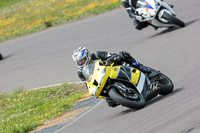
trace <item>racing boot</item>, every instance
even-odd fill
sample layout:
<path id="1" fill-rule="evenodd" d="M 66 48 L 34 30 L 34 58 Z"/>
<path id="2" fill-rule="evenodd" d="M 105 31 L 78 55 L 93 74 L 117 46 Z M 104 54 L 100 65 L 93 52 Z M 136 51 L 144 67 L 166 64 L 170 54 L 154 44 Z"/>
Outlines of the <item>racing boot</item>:
<path id="1" fill-rule="evenodd" d="M 153 69 L 149 67 L 145 66 L 142 64 L 138 63 L 139 68 L 138 69 L 144 73 L 148 75 L 146 76 L 150 79 L 151 79 L 157 76 L 160 72 Z"/>
<path id="2" fill-rule="evenodd" d="M 157 31 L 158 27 L 157 27 L 153 25 L 151 25 L 154 29 L 155 30 Z"/>
<path id="3" fill-rule="evenodd" d="M 109 97 L 106 97 L 106 102 L 107 102 L 109 107 L 113 107 L 113 108 L 119 105 L 118 103 L 113 100 Z"/>
<path id="4" fill-rule="evenodd" d="M 167 4 L 172 8 L 175 6 L 172 4 Z"/>
<path id="5" fill-rule="evenodd" d="M 119 54 L 121 57 L 121 61 L 123 61 L 138 69 L 144 73 L 150 78 L 152 78 L 158 74 L 159 74 L 159 71 L 157 71 L 149 67 L 147 67 L 140 63 L 136 61 L 136 59 L 131 56 L 130 53 L 129 53 L 125 51 L 121 51 Z"/>

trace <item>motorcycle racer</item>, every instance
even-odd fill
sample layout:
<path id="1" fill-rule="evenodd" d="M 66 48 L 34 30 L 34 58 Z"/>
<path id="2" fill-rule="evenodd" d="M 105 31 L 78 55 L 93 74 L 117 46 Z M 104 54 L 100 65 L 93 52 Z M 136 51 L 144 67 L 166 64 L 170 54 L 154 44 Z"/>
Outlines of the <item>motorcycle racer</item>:
<path id="1" fill-rule="evenodd" d="M 149 23 L 147 22 L 141 22 L 138 20 L 142 19 L 141 16 L 138 15 L 135 10 L 136 9 L 136 5 L 138 0 L 122 0 L 123 7 L 124 7 L 128 14 L 131 19 L 133 19 L 133 23 L 135 27 L 137 30 L 141 30 L 149 25 Z M 136 18 L 137 16 L 137 20 Z"/>
<path id="2" fill-rule="evenodd" d="M 128 14 L 131 19 L 133 19 L 133 23 L 136 29 L 138 30 L 142 30 L 142 29 L 147 27 L 149 24 L 148 22 L 143 21 L 143 18 L 142 18 L 140 13 L 139 15 L 137 11 L 136 13 L 136 10 L 137 6 L 136 8 L 137 2 L 139 0 L 122 0 L 123 7 L 124 7 Z M 169 6 L 173 8 L 173 5 L 172 4 L 168 4 Z M 154 27 L 155 30 L 158 30 L 156 29 L 158 28 Z M 162 1 L 164 0 L 160 0 Z"/>
<path id="3" fill-rule="evenodd" d="M 119 54 L 113 53 L 112 54 L 108 52 L 104 51 L 97 51 L 91 54 L 90 54 L 89 50 L 85 47 L 81 46 L 74 50 L 73 54 L 72 55 L 73 60 L 77 66 L 78 70 L 78 75 L 81 80 L 84 81 L 86 80 L 82 73 L 82 68 L 87 65 L 91 64 L 94 60 L 101 59 L 101 60 L 106 62 L 108 66 L 114 62 L 118 64 L 122 64 L 124 62 L 138 69 L 144 73 L 148 75 L 148 77 L 152 77 L 154 76 L 153 72 L 154 70 L 149 67 L 147 67 L 136 61 L 136 59 L 131 56 L 129 52 L 123 51 L 119 52 Z M 106 98 L 106 100 L 109 106 L 114 107 L 116 107 L 118 104 L 111 99 L 110 98 Z"/>

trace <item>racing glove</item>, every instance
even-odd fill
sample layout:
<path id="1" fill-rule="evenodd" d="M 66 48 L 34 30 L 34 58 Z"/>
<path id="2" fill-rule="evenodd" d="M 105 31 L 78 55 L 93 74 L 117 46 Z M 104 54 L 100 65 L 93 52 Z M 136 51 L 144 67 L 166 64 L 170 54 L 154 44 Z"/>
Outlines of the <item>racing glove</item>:
<path id="1" fill-rule="evenodd" d="M 121 56 L 118 56 L 120 55 L 113 53 L 115 54 L 110 55 L 112 56 L 108 58 L 106 62 L 107 67 L 108 66 L 112 64 L 113 62 L 116 63 L 120 62 L 121 60 Z"/>
<path id="2" fill-rule="evenodd" d="M 130 55 L 131 54 L 125 51 L 120 51 L 119 54 L 121 58 L 121 61 L 128 63 L 128 64 L 132 64 L 133 60 L 134 61 L 136 62 L 136 60 Z"/>

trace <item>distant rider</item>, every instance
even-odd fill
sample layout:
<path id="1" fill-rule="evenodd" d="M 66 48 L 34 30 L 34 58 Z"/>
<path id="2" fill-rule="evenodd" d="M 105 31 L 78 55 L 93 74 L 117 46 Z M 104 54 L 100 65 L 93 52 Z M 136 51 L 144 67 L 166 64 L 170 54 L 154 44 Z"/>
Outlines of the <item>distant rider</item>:
<path id="1" fill-rule="evenodd" d="M 122 0 L 123 5 L 128 14 L 131 19 L 133 19 L 133 23 L 135 27 L 137 30 L 141 30 L 149 25 L 149 23 L 147 22 L 142 21 L 142 17 L 136 12 L 136 5 L 138 0 Z M 173 5 L 171 4 L 167 4 L 170 6 L 173 8 Z M 156 29 L 158 28 L 154 27 L 156 31 Z M 160 0 L 162 1 L 164 0 Z"/>
<path id="2" fill-rule="evenodd" d="M 82 73 L 82 68 L 87 65 L 91 64 L 94 60 L 100 59 L 103 61 L 107 62 L 107 65 L 109 65 L 114 62 L 120 64 L 123 62 L 125 62 L 134 67 L 145 73 L 150 76 L 154 76 L 151 74 L 153 70 L 151 68 L 147 67 L 136 61 L 136 59 L 131 56 L 128 52 L 124 51 L 119 52 L 119 54 L 114 53 L 112 54 L 105 51 L 97 51 L 91 54 L 90 54 L 89 50 L 85 47 L 83 47 L 81 46 L 74 50 L 74 51 L 72 55 L 73 60 L 76 64 L 78 68 L 78 75 L 81 80 L 84 81 L 86 80 Z M 113 107 L 117 107 L 115 106 L 119 105 L 110 98 L 106 98 L 106 100 L 109 106 Z"/>
<path id="3" fill-rule="evenodd" d="M 136 5 L 138 0 L 122 0 L 123 5 L 127 12 L 130 18 L 133 19 L 133 23 L 134 25 L 137 30 L 141 30 L 149 25 L 149 23 L 147 22 L 142 22 L 138 21 L 142 19 L 142 17 L 137 14 L 136 9 Z"/>

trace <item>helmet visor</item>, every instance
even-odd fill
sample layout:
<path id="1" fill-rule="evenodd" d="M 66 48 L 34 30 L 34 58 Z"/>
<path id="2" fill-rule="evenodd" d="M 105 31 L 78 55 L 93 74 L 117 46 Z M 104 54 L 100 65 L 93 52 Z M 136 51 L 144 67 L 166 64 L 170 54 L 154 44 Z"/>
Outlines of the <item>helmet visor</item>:
<path id="1" fill-rule="evenodd" d="M 79 66 L 82 66 L 84 63 L 85 65 L 86 57 L 84 57 L 84 58 L 77 62 L 78 67 Z"/>

